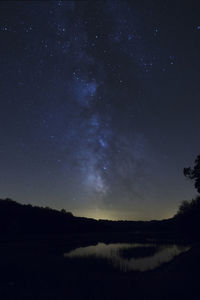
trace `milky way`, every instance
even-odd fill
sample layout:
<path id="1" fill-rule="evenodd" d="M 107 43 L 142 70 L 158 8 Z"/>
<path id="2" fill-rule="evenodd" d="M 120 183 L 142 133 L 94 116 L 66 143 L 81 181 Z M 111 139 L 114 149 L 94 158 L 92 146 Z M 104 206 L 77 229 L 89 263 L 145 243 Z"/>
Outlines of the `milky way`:
<path id="1" fill-rule="evenodd" d="M 10 197 L 21 202 L 54 207 L 59 209 L 63 207 L 75 214 L 99 218 L 128 219 L 141 219 L 162 218 L 172 216 L 181 200 L 191 198 L 194 194 L 192 187 L 183 177 L 182 169 L 193 162 L 200 149 L 198 128 L 199 120 L 199 75 L 200 25 L 198 4 L 163 1 L 146 1 L 142 4 L 138 1 L 20 1 L 16 2 L 0 1 L 0 38 L 1 42 L 0 57 L 1 100 L 0 104 L 1 128 L 0 160 L 1 168 L 0 188 L 2 197 Z"/>

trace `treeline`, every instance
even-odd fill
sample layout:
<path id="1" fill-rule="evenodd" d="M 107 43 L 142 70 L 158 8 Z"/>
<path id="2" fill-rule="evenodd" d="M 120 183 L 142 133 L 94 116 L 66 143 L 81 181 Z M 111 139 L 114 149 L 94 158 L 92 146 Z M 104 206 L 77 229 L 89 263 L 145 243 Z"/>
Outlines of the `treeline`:
<path id="1" fill-rule="evenodd" d="M 66 212 L 63 208 L 61 211 L 46 207 L 46 208 L 29 205 L 24 205 L 10 199 L 0 199 L 0 233 L 21 233 L 28 234 L 35 233 L 39 234 L 50 233 L 60 233 L 95 232 L 131 232 L 138 234 L 152 232 L 165 232 L 172 231 L 174 226 L 173 219 L 171 219 L 160 221 L 120 221 L 100 220 L 96 220 L 91 218 L 77 217 L 73 216 L 71 212 Z"/>
<path id="2" fill-rule="evenodd" d="M 80 233 L 107 233 L 111 232 L 124 233 L 132 233 L 136 236 L 143 238 L 144 237 L 166 238 L 181 237 L 189 237 L 197 239 L 200 237 L 200 197 L 198 197 L 190 202 L 185 201 L 181 204 L 176 215 L 172 218 L 160 221 L 156 220 L 150 221 L 121 221 L 101 220 L 97 220 L 90 218 L 76 217 L 70 212 L 66 212 L 63 208 L 61 211 L 47 207 L 43 207 L 21 204 L 10 199 L 0 199 L 0 234 L 47 234 Z"/>
<path id="3" fill-rule="evenodd" d="M 175 222 L 177 230 L 182 233 L 186 235 L 194 236 L 198 238 L 200 237 L 200 196 L 195 197 L 197 198 L 190 200 L 192 201 L 183 201 L 180 206 L 177 213 L 174 217 Z"/>

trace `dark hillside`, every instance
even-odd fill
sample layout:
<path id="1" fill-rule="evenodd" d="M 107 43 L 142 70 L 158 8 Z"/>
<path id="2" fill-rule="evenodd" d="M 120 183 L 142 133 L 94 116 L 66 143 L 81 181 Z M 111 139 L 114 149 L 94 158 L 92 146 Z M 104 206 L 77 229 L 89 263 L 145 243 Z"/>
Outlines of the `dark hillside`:
<path id="1" fill-rule="evenodd" d="M 121 221 L 99 220 L 89 218 L 77 217 L 73 216 L 73 214 L 62 209 L 61 211 L 49 208 L 46 208 L 29 205 L 22 205 L 10 199 L 3 200 L 0 200 L 0 233 L 4 234 L 9 233 L 40 234 L 67 233 L 94 232 L 92 233 L 101 232 L 131 232 L 137 235 L 152 233 L 167 233 L 173 231 L 174 225 L 173 219 L 171 219 L 160 221 Z"/>

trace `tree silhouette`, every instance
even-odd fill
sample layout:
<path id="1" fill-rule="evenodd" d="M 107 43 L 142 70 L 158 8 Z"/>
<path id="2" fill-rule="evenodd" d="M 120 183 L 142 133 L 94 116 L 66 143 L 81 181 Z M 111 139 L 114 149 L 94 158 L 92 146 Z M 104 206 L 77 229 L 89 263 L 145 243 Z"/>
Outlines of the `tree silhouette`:
<path id="1" fill-rule="evenodd" d="M 200 156 L 199 154 L 195 160 L 194 168 L 193 169 L 190 167 L 186 168 L 185 167 L 183 171 L 184 175 L 192 180 L 194 180 L 194 185 L 198 192 L 199 194 L 200 192 Z"/>

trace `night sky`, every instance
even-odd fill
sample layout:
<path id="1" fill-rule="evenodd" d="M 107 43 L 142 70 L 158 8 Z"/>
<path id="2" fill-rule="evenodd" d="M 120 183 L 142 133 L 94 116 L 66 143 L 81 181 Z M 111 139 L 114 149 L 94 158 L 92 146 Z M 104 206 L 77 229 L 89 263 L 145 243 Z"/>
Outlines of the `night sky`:
<path id="1" fill-rule="evenodd" d="M 76 215 L 96 218 L 144 220 L 167 218 L 173 216 L 182 200 L 189 200 L 196 195 L 192 183 L 183 176 L 183 168 L 192 165 L 200 150 L 199 118 L 200 114 L 200 6 L 199 1 L 162 1 L 158 0 L 135 1 L 0 1 L 0 198 L 8 197 L 20 202 L 59 209 L 64 208 Z"/>

